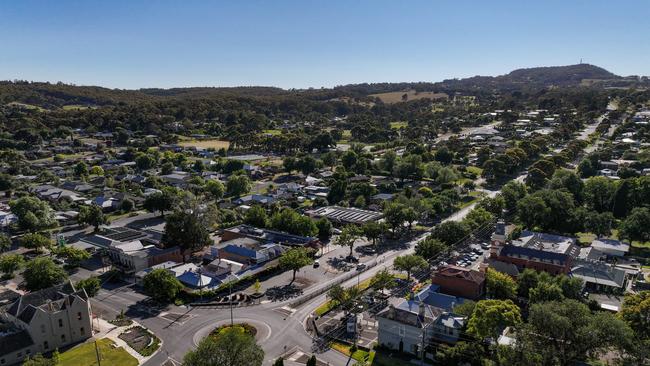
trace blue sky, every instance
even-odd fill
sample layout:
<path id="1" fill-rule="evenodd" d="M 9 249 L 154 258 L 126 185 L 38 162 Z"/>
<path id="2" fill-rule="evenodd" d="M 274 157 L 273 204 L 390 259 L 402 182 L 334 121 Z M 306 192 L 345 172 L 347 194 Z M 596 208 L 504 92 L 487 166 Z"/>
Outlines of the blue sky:
<path id="1" fill-rule="evenodd" d="M 574 64 L 582 59 L 621 75 L 650 75 L 650 1 L 549 0 L 539 1 L 485 1 L 353 0 L 181 1 L 129 0 L 119 1 L 21 0 L 0 2 L 0 78 L 74 83 L 80 85 L 98 85 L 117 88 L 256 85 L 304 88 L 364 82 L 439 81 L 446 78 L 502 74 L 521 67 Z"/>

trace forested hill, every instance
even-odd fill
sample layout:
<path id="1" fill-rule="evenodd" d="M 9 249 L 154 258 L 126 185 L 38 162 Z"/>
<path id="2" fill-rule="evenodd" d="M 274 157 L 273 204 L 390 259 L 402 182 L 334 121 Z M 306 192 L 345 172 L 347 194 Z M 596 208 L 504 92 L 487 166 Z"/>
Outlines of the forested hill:
<path id="1" fill-rule="evenodd" d="M 465 92 L 543 88 L 553 86 L 578 86 L 585 80 L 621 80 L 622 78 L 602 68 L 587 64 L 519 69 L 502 76 L 479 76 L 463 79 L 452 79 L 436 83 L 425 82 L 407 83 L 371 83 L 343 85 L 328 89 L 285 90 L 281 88 L 252 86 L 248 87 L 202 87 L 159 89 L 154 88 L 133 90 L 112 89 L 94 86 L 78 86 L 60 83 L 52 83 L 17 81 L 0 81 L 0 105 L 11 103 L 21 103 L 48 109 L 56 109 L 67 106 L 101 106 L 139 103 L 144 102 L 154 103 L 172 99 L 190 99 L 194 100 L 242 98 L 257 98 L 267 101 L 280 101 L 288 99 L 305 99 L 315 101 L 329 100 L 342 97 L 365 98 L 372 94 L 408 90 L 442 92 Z"/>

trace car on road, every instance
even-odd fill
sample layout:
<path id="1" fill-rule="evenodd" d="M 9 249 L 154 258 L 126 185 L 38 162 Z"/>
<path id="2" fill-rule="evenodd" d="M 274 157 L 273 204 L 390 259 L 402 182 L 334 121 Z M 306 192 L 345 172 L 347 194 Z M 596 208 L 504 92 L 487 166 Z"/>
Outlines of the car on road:
<path id="1" fill-rule="evenodd" d="M 320 263 L 318 259 L 314 261 L 313 264 L 313 268 L 318 268 L 320 265 Z"/>
<path id="2" fill-rule="evenodd" d="M 366 269 L 367 267 L 367 265 L 365 264 L 359 264 L 358 266 L 357 264 L 356 270 L 358 271 L 362 271 Z"/>

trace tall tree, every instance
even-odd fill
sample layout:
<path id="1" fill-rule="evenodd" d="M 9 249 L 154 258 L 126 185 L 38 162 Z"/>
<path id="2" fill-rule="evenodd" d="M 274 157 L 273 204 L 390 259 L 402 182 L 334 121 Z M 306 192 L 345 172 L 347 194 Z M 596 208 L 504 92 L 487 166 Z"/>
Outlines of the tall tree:
<path id="1" fill-rule="evenodd" d="M 407 273 L 407 280 L 410 280 L 412 272 L 415 270 L 427 267 L 428 263 L 421 257 L 417 255 L 403 255 L 395 258 L 394 263 L 394 268 L 398 270 L 403 271 Z"/>
<path id="2" fill-rule="evenodd" d="M 350 248 L 349 257 L 353 256 L 353 252 L 354 244 L 361 234 L 361 230 L 355 225 L 348 225 L 343 228 L 341 233 L 336 239 L 336 244 L 342 246 L 346 246 Z"/>
<path id="3" fill-rule="evenodd" d="M 45 257 L 38 257 L 27 263 L 25 271 L 23 272 L 23 276 L 26 282 L 26 287 L 31 291 L 47 288 L 63 282 L 68 276 L 66 272 L 49 258 Z"/>
<path id="4" fill-rule="evenodd" d="M 486 292 L 488 297 L 495 299 L 507 300 L 508 299 L 515 299 L 517 294 L 517 283 L 513 278 L 506 274 L 492 269 L 488 269 L 486 275 Z"/>
<path id="5" fill-rule="evenodd" d="M 103 213 L 102 208 L 96 205 L 91 205 L 89 206 L 81 206 L 78 213 L 77 221 L 81 224 L 85 224 L 94 226 L 96 232 L 100 226 L 108 223 L 108 220 Z"/>
<path id="6" fill-rule="evenodd" d="M 180 282 L 172 273 L 165 269 L 159 268 L 160 269 L 155 269 L 145 275 L 143 279 L 143 286 L 146 293 L 156 300 L 165 302 L 174 300 L 178 294 L 183 288 L 183 286 Z"/>
<path id="7" fill-rule="evenodd" d="M 307 249 L 301 247 L 297 247 L 288 250 L 282 254 L 279 260 L 279 263 L 282 268 L 286 270 L 292 270 L 292 278 L 291 283 L 295 282 L 296 272 L 303 267 L 309 265 L 313 263 L 313 260 L 308 253 Z"/>
<path id="8" fill-rule="evenodd" d="M 521 323 L 522 319 L 519 307 L 510 300 L 482 300 L 477 303 L 471 316 L 467 324 L 467 332 L 472 335 L 482 339 L 490 337 L 496 339 L 503 329 L 508 326 L 514 326 Z"/>

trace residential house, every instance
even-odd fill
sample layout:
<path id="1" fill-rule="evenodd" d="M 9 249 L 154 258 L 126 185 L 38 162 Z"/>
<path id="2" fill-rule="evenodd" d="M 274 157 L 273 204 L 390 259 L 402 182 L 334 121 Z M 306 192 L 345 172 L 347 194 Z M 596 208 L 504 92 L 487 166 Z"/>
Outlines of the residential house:
<path id="1" fill-rule="evenodd" d="M 280 256 L 284 250 L 281 245 L 274 243 L 267 243 L 248 237 L 242 237 L 219 243 L 217 258 L 226 259 L 248 265 L 260 264 L 276 258 Z"/>

